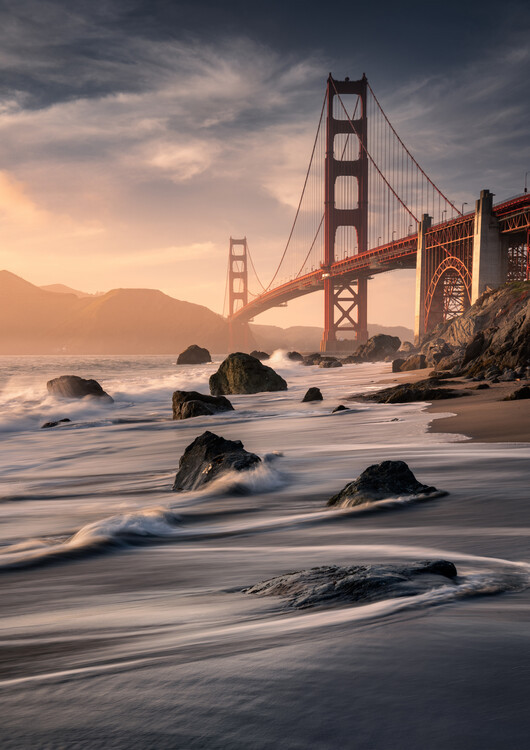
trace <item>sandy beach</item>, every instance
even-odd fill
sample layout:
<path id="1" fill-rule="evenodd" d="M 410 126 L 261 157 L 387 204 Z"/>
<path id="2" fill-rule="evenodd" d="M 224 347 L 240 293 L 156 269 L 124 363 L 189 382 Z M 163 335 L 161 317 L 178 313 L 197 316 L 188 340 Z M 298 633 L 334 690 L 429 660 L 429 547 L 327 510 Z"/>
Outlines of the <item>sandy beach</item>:
<path id="1" fill-rule="evenodd" d="M 504 401 L 503 399 L 526 383 L 519 381 L 493 383 L 488 382 L 489 388 L 477 390 L 478 382 L 454 378 L 441 381 L 439 387 L 456 389 L 466 395 L 434 402 L 427 409 L 430 414 L 447 415 L 433 420 L 429 426 L 429 432 L 466 435 L 471 441 L 494 443 L 530 442 L 530 400 Z M 412 383 L 427 378 L 431 370 L 425 369 L 393 374 L 384 384 Z"/>

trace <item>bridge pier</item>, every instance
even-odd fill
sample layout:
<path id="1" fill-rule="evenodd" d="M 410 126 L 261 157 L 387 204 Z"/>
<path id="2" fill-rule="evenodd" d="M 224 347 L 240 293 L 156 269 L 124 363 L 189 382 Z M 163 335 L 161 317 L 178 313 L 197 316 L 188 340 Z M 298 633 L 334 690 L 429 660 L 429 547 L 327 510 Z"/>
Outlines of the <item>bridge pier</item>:
<path id="1" fill-rule="evenodd" d="M 333 278 L 329 276 L 324 278 L 325 310 L 324 332 L 319 351 L 326 353 L 353 352 L 359 344 L 366 343 L 368 338 L 367 321 L 367 277 L 361 277 L 355 282 L 334 282 Z M 339 338 L 341 333 L 353 334 L 354 338 Z M 357 313 L 357 320 L 352 316 L 355 309 Z"/>
<path id="2" fill-rule="evenodd" d="M 427 230 L 431 227 L 432 219 L 428 214 L 423 214 L 422 220 L 418 224 L 416 267 L 415 317 L 415 323 L 414 334 L 415 344 L 419 345 L 425 332 L 425 307 L 426 285 L 426 246 L 425 237 Z"/>
<path id="3" fill-rule="evenodd" d="M 474 226 L 472 271 L 472 284 L 471 303 L 473 304 L 483 293 L 489 287 L 495 288 L 503 284 L 506 280 L 506 258 L 502 251 L 501 235 L 498 222 L 493 213 L 493 194 L 488 190 L 482 190 L 479 198 L 476 202 Z"/>

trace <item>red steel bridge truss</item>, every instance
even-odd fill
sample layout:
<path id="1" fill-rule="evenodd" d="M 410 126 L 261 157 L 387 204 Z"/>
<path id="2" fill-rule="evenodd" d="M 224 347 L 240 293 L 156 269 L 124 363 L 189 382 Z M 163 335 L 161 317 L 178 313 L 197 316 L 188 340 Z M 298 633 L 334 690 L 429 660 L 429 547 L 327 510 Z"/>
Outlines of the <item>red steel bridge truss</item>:
<path id="1" fill-rule="evenodd" d="M 368 280 L 376 274 L 416 266 L 419 246 L 423 254 L 421 287 L 422 333 L 459 314 L 471 304 L 472 296 L 475 212 L 464 213 L 448 199 L 426 174 L 403 143 L 382 109 L 365 76 L 358 81 L 337 81 L 330 74 L 301 195 L 290 232 L 277 267 L 268 284 L 264 286 L 257 273 L 246 239 L 231 239 L 227 283 L 228 318 L 239 342 L 249 320 L 271 307 L 284 306 L 292 299 L 320 290 L 324 290 L 324 334 L 321 347 L 323 351 L 337 351 L 367 340 L 367 300 Z M 501 237 L 506 280 L 529 279 L 530 195 L 524 194 L 493 207 L 492 221 L 496 222 Z"/>

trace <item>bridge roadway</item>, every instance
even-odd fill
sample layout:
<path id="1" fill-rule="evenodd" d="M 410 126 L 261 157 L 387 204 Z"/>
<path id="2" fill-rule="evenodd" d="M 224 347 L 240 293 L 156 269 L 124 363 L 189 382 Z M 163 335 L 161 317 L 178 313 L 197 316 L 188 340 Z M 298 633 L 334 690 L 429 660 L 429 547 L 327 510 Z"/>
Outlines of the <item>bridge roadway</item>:
<path id="1" fill-rule="evenodd" d="M 414 234 L 335 262 L 327 269 L 322 267 L 278 286 L 263 293 L 235 312 L 230 320 L 234 322 L 247 323 L 259 314 L 271 308 L 285 305 L 289 301 L 324 288 L 324 279 L 326 273 L 346 283 L 359 278 L 393 270 L 416 267 L 417 243 L 418 235 Z M 497 218 L 506 220 L 524 214 L 524 222 L 516 221 L 512 225 L 508 225 L 504 232 L 527 230 L 530 225 L 530 194 L 527 193 L 494 206 L 493 211 Z M 457 218 L 432 226 L 427 233 L 437 232 L 443 229 L 450 229 L 460 224 L 474 220 L 475 212 L 469 212 Z"/>

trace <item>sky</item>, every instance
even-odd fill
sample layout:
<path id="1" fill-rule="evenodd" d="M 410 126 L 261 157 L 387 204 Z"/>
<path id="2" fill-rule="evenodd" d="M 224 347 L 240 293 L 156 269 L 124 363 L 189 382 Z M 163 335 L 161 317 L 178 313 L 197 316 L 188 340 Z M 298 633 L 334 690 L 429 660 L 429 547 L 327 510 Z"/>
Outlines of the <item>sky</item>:
<path id="1" fill-rule="evenodd" d="M 526 171 L 530 170 L 530 6 L 526 0 L 430 3 L 410 2 L 279 2 L 119 0 L 0 0 L 0 266 L 38 285 L 62 283 L 90 293 L 120 287 L 155 287 L 177 298 L 203 304 L 222 313 L 229 238 L 246 235 L 261 279 L 271 278 L 290 230 L 308 162 L 329 71 L 336 78 L 360 78 L 364 71 L 392 123 L 424 170 L 456 204 L 467 202 L 471 208 L 481 189 L 489 188 L 498 200 L 522 192 Z M 369 284 L 369 321 L 386 325 L 412 325 L 414 282 L 411 270 L 380 275 Z M 282 325 L 322 325 L 322 294 L 313 294 L 261 315 L 255 322 Z"/>

